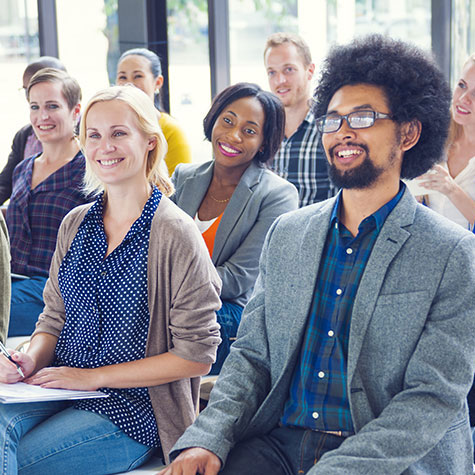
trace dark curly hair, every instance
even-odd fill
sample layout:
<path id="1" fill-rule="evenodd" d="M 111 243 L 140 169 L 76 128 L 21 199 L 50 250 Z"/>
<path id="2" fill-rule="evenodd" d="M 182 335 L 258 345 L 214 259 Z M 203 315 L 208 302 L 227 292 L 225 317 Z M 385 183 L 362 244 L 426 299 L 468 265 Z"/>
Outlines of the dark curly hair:
<path id="1" fill-rule="evenodd" d="M 263 137 L 262 151 L 259 151 L 254 157 L 255 161 L 262 164 L 273 158 L 278 149 L 284 137 L 285 125 L 285 110 L 280 100 L 271 93 L 263 90 L 257 85 L 258 84 L 242 82 L 230 86 L 219 93 L 214 99 L 210 109 L 203 121 L 204 132 L 207 140 L 211 141 L 212 130 L 218 117 L 226 106 L 239 99 L 247 97 L 254 97 L 261 103 L 265 116 L 265 120 L 263 130 Z"/>
<path id="2" fill-rule="evenodd" d="M 380 35 L 369 35 L 355 40 L 347 45 L 333 47 L 324 62 L 320 74 L 320 79 L 314 94 L 314 112 L 317 118 L 324 115 L 335 92 L 344 86 L 361 83 L 379 86 L 384 90 L 393 120 L 399 124 L 416 120 L 422 124 L 419 142 L 404 154 L 401 173 L 401 177 L 411 179 L 423 174 L 442 158 L 450 120 L 450 109 L 451 93 L 447 83 L 432 57 L 414 45 Z"/>

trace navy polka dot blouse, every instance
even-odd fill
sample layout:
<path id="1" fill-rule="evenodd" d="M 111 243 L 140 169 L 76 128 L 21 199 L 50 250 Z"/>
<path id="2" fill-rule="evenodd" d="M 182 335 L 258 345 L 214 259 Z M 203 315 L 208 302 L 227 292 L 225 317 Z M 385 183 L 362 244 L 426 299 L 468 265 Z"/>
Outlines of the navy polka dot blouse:
<path id="1" fill-rule="evenodd" d="M 106 257 L 107 241 L 103 223 L 103 194 L 86 214 L 71 245 L 60 266 L 58 277 L 60 291 L 65 305 L 66 320 L 55 350 L 55 365 L 82 368 L 94 368 L 136 360 L 144 358 L 150 317 L 148 308 L 147 273 L 148 250 L 151 224 L 162 195 L 156 187 L 145 205 L 142 214 L 133 224 L 120 245 Z M 105 415 L 131 438 L 147 446 L 156 447 L 160 445 L 155 417 L 147 388 L 128 388 L 124 389 L 100 388 L 110 396 L 104 399 L 79 400 L 75 405 L 76 409 L 87 410 Z"/>

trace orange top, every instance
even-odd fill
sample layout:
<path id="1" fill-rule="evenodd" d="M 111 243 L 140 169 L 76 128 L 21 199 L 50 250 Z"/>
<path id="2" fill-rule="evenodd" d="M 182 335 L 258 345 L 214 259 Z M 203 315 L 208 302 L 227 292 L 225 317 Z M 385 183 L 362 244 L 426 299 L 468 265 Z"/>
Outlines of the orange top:
<path id="1" fill-rule="evenodd" d="M 211 258 L 212 256 L 216 233 L 219 226 L 219 224 L 223 215 L 223 213 L 221 213 L 207 230 L 202 233 L 203 238 L 208 249 L 210 256 Z"/>

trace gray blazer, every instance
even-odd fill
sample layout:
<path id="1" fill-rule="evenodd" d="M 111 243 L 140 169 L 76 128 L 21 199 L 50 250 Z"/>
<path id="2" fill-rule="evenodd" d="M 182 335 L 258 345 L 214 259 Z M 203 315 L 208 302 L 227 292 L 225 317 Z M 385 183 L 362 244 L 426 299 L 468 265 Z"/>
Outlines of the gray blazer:
<path id="1" fill-rule="evenodd" d="M 212 261 L 216 267 L 223 284 L 220 298 L 243 306 L 247 303 L 257 277 L 259 258 L 266 234 L 271 225 L 277 217 L 284 213 L 298 208 L 298 193 L 295 187 L 269 170 L 259 167 L 253 162 L 244 173 L 225 210 L 217 231 L 212 256 Z M 213 176 L 214 160 L 203 164 L 178 164 L 172 177 L 176 190 L 171 199 L 190 216 L 194 218 L 205 196 Z"/>
<path id="2" fill-rule="evenodd" d="M 407 189 L 401 200 L 389 216 L 379 234 L 361 280 L 352 312 L 347 365 L 351 413 L 356 434 L 346 439 L 339 448 L 325 454 L 309 472 L 317 474 L 471 474 L 473 457 L 465 398 L 471 385 L 475 368 L 475 236 L 417 203 Z M 332 199 L 283 216 L 275 222 L 266 238 L 254 293 L 245 310 L 238 335 L 211 396 L 208 407 L 178 441 L 173 450 L 197 445 L 214 451 L 224 462 L 230 449 L 240 440 L 268 432 L 279 423 L 301 346 L 334 201 Z"/>

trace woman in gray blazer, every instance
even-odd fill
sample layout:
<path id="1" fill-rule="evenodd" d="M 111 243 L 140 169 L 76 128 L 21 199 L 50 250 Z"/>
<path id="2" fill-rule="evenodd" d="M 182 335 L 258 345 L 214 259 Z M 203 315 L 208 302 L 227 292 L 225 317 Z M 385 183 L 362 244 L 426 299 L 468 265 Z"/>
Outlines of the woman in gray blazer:
<path id="1" fill-rule="evenodd" d="M 205 240 L 213 262 L 223 283 L 221 296 L 222 306 L 217 315 L 223 341 L 218 349 L 217 362 L 212 366 L 211 374 L 218 374 L 230 348 L 240 322 L 242 311 L 250 296 L 258 273 L 258 261 L 266 233 L 273 222 L 279 215 L 298 208 L 298 194 L 295 187 L 266 168 L 265 164 L 274 156 L 283 139 L 285 120 L 284 108 L 278 98 L 253 83 L 239 83 L 223 90 L 215 99 L 203 123 L 206 138 L 212 143 L 214 160 L 201 164 L 179 164 L 171 178 L 177 190 L 171 199 L 195 220 Z"/>

